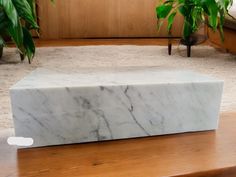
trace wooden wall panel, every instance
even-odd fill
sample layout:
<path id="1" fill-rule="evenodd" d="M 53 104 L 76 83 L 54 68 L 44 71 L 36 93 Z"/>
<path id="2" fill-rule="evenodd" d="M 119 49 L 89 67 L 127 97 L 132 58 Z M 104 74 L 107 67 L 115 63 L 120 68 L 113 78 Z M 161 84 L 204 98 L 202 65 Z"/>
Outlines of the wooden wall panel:
<path id="1" fill-rule="evenodd" d="M 41 38 L 46 39 L 80 38 L 100 38 L 123 37 L 162 37 L 167 36 L 165 23 L 162 28 L 158 33 L 157 28 L 157 23 L 155 11 L 156 0 L 57 0 L 55 5 L 50 4 L 49 0 L 38 0 L 38 9 Z M 182 29 L 182 19 L 178 17 L 175 23 L 173 33 L 174 36 L 180 36 Z"/>
<path id="2" fill-rule="evenodd" d="M 225 38 L 223 43 L 221 40 L 219 31 L 215 32 L 214 32 L 209 28 L 208 27 L 208 31 L 209 41 L 212 46 L 213 44 L 213 46 L 234 54 L 236 54 L 236 46 L 234 45 L 236 40 L 236 31 L 228 28 L 224 28 L 224 36 Z"/>
<path id="3" fill-rule="evenodd" d="M 38 21 L 40 28 L 40 38 L 51 39 L 55 39 L 60 38 L 59 31 L 59 27 L 60 27 L 59 23 L 61 24 L 59 16 L 60 4 L 60 0 L 57 3 L 57 5 L 48 4 L 48 1 L 43 0 L 39 0 L 37 1 L 38 7 Z"/>

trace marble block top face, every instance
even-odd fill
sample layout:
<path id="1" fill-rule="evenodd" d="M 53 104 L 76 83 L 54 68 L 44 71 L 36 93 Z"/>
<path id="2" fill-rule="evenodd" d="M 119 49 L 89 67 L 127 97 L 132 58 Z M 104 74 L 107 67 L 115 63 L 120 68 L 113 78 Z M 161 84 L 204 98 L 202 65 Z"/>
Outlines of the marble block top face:
<path id="1" fill-rule="evenodd" d="M 167 84 L 176 83 L 174 84 L 183 83 L 181 84 L 190 83 L 196 83 L 223 82 L 223 81 L 201 74 L 186 70 L 182 71 L 176 70 L 168 71 L 150 67 L 151 68 L 140 68 L 136 69 L 132 68 L 111 70 L 107 69 L 101 70 L 83 70 L 72 74 L 64 72 L 54 71 L 42 68 L 38 68 L 30 74 L 14 85 L 11 89 L 32 89 L 36 88 L 38 89 L 42 88 L 73 87 L 82 87 L 105 86 L 110 86 L 133 85 L 138 85 Z"/>

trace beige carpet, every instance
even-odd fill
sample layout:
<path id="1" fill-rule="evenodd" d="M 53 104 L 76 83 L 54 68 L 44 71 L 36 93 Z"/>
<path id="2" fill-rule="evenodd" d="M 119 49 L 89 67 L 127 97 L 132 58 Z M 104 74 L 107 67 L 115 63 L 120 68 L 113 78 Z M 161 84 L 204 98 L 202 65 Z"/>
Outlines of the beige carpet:
<path id="1" fill-rule="evenodd" d="M 44 67 L 54 69 L 59 69 L 70 71 L 77 71 L 83 68 L 117 67 L 123 67 L 132 66 L 136 67 L 155 66 L 168 69 L 189 69 L 214 76 L 214 77 L 225 80 L 225 85 L 222 104 L 221 111 L 236 111 L 236 57 L 232 55 L 219 52 L 212 48 L 211 47 L 203 46 L 194 47 L 192 51 L 192 58 L 185 58 L 185 47 L 173 47 L 173 56 L 167 56 L 167 47 L 153 46 L 82 46 L 84 47 L 38 48 L 36 58 L 30 66 L 26 60 L 23 64 L 19 62 L 19 57 L 16 53 L 16 49 L 5 49 L 3 59 L 5 61 L 0 61 L 0 130 L 6 128 L 12 128 L 13 126 L 10 105 L 9 93 L 8 88 L 31 71 L 39 67 Z"/>

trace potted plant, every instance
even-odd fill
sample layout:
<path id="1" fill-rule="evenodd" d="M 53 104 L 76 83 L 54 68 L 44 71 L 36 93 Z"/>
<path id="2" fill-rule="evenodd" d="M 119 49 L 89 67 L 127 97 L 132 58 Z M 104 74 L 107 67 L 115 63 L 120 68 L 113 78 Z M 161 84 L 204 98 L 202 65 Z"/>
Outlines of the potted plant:
<path id="1" fill-rule="evenodd" d="M 222 41 L 224 40 L 224 36 L 223 27 L 225 16 L 229 15 L 228 10 L 232 6 L 233 0 L 166 0 L 156 7 L 156 12 L 158 20 L 159 25 L 161 25 L 163 20 L 167 18 L 168 22 L 167 31 L 171 33 L 172 26 L 177 13 L 180 13 L 184 18 L 182 38 L 181 42 L 189 47 L 197 42 L 197 36 L 193 34 L 199 29 L 199 28 L 203 23 L 205 24 L 214 31 L 219 30 Z M 190 53 L 187 54 L 190 56 Z"/>
<path id="2" fill-rule="evenodd" d="M 35 4 L 35 0 L 0 0 L 0 57 L 2 56 L 2 52 L 4 45 L 5 47 L 5 43 L 4 39 L 10 37 L 15 44 L 19 51 L 21 58 L 21 60 L 24 60 L 26 56 L 27 57 L 29 62 L 30 63 L 35 53 L 35 47 L 33 39 L 32 40 L 31 30 L 36 29 L 36 30 L 39 28 L 37 24 L 37 20 Z"/>

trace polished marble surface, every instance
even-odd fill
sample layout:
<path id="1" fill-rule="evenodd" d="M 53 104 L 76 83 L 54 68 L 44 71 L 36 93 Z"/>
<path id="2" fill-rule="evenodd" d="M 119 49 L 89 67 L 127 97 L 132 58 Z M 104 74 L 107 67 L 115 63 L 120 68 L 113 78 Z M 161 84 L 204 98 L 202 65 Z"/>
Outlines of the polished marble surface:
<path id="1" fill-rule="evenodd" d="M 53 71 L 41 68 L 34 71 L 13 86 L 10 90 L 15 130 L 16 136 L 31 137 L 34 139 L 33 147 L 86 142 L 148 136 L 216 129 L 218 125 L 219 111 L 223 87 L 223 81 L 190 71 L 167 71 L 156 68 L 123 69 L 107 70 L 86 70 L 75 73 L 68 73 L 60 71 Z"/>

